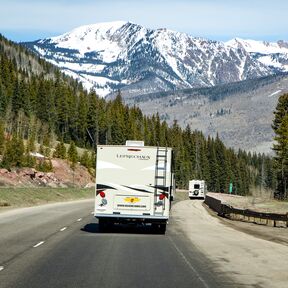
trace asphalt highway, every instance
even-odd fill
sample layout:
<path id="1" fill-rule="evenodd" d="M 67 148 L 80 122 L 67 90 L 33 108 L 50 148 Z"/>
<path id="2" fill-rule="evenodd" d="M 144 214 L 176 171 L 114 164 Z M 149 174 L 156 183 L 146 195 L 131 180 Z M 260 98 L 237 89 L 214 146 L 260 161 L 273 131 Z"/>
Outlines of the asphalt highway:
<path id="1" fill-rule="evenodd" d="M 178 225 L 179 219 L 172 214 L 167 230 L 166 235 L 153 234 L 151 227 L 122 225 L 116 226 L 109 231 L 101 234 L 98 229 L 98 223 L 91 213 L 93 209 L 93 199 L 68 203 L 52 204 L 30 208 L 23 208 L 0 213 L 0 287 L 50 288 L 77 287 L 122 288 L 133 287 L 150 287 L 154 288 L 185 287 L 205 288 L 224 287 L 237 287 L 227 274 L 217 272 L 217 266 L 207 258 L 186 237 Z"/>

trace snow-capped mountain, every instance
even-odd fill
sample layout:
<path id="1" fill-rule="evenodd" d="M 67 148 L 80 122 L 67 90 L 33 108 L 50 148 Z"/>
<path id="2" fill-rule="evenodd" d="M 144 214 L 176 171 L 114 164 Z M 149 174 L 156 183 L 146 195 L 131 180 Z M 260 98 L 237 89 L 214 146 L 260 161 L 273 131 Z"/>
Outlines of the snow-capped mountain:
<path id="1" fill-rule="evenodd" d="M 288 72 L 288 43 L 281 40 L 275 43 L 271 42 L 260 41 L 250 40 L 245 40 L 238 38 L 229 41 L 225 43 L 228 47 L 243 49 L 247 52 L 256 60 L 257 60 L 266 66 L 284 72 Z"/>
<path id="2" fill-rule="evenodd" d="M 113 22 L 82 26 L 62 35 L 32 42 L 22 43 L 49 61 L 58 66 L 67 74 L 82 81 L 87 89 L 94 88 L 98 94 L 104 96 L 118 89 L 128 92 L 132 95 L 167 90 L 173 90 L 183 88 L 205 87 L 268 75 L 284 69 L 280 67 L 268 65 L 263 59 L 257 56 L 257 52 L 251 52 L 243 43 L 239 44 L 237 40 L 226 43 L 191 37 L 186 34 L 163 29 L 152 30 L 129 22 Z"/>

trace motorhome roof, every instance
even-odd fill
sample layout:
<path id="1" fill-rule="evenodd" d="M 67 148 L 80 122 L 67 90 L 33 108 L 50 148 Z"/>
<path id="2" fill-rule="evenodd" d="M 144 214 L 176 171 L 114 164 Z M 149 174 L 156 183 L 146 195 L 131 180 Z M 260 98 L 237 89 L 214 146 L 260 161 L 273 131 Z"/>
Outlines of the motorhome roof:
<path id="1" fill-rule="evenodd" d="M 130 147 L 141 148 L 140 146 L 134 146 L 118 145 L 97 145 L 97 147 L 120 147 L 124 148 L 122 147 L 128 147 L 126 148 Z M 169 147 L 165 147 L 149 146 L 142 146 L 142 148 L 146 148 L 157 149 L 157 148 L 162 149 L 167 149 L 169 150 L 173 148 Z"/>

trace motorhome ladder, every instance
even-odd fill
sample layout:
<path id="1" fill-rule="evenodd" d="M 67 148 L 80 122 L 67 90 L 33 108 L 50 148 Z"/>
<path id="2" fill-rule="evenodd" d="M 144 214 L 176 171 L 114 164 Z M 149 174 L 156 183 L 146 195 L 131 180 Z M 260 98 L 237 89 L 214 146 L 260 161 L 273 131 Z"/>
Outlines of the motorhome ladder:
<path id="1" fill-rule="evenodd" d="M 155 189 L 154 193 L 155 199 L 154 203 L 157 203 L 158 197 L 156 196 L 164 192 L 167 193 L 166 181 L 166 177 L 167 173 L 166 174 L 167 168 L 167 158 L 168 152 L 167 148 L 165 148 L 157 147 L 156 161 L 155 172 Z M 164 200 L 163 210 L 165 210 L 165 201 L 166 197 L 162 200 Z M 156 205 L 154 209 L 157 209 Z"/>

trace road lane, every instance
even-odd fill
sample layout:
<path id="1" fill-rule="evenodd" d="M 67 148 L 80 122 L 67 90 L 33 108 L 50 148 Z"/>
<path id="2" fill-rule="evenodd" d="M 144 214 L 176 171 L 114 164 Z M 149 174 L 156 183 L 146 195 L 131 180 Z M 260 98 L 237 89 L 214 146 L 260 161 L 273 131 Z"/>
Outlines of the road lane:
<path id="1" fill-rule="evenodd" d="M 121 225 L 115 227 L 108 233 L 99 233 L 97 220 L 90 215 L 81 221 L 76 221 L 80 218 L 75 218 L 75 223 L 66 230 L 55 234 L 36 249 L 30 250 L 10 262 L 0 274 L 1 287 L 44 287 L 88 287 L 99 287 L 103 288 L 110 287 L 176 287 L 195 287 L 199 288 L 230 287 L 237 287 L 223 274 L 219 275 L 211 262 L 199 252 L 199 250 L 190 243 L 178 227 L 177 220 L 172 217 L 166 235 L 152 234 L 150 227 L 137 227 Z"/>
<path id="2" fill-rule="evenodd" d="M 183 236 L 173 233 L 173 227 L 169 226 L 171 233 L 167 232 L 167 236 L 151 234 L 149 228 L 136 228 L 124 226 L 117 227 L 109 233 L 99 233 L 97 220 L 92 219 L 91 223 L 86 224 L 83 228 L 74 231 L 55 245 L 49 248 L 49 243 L 34 263 L 22 271 L 7 287 L 91 287 L 162 287 L 197 287 L 201 288 L 216 287 L 224 287 L 228 280 L 222 280 L 206 269 L 211 265 L 197 252 L 193 252 Z"/>
<path id="3" fill-rule="evenodd" d="M 57 233 L 63 227 L 70 226 L 80 218 L 89 217 L 93 207 L 93 200 L 89 200 L 84 200 L 61 203 L 57 203 L 25 208 L 15 209 L 4 212 L 0 214 L 0 265 L 5 266 L 20 255 L 27 252 L 38 243 L 47 239 Z"/>

